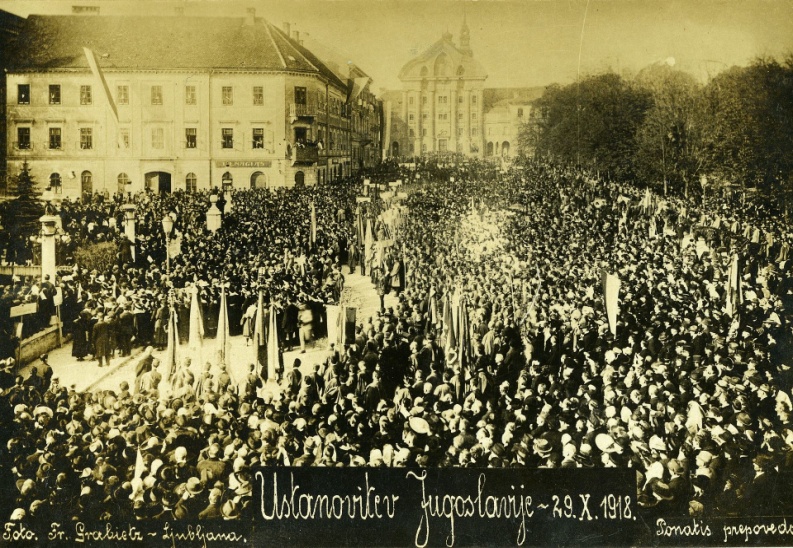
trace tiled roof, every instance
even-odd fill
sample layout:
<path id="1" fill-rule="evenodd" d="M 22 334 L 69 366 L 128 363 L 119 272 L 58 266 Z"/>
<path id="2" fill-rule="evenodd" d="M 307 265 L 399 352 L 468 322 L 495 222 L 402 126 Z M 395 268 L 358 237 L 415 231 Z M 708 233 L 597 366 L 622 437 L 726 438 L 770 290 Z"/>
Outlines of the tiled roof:
<path id="1" fill-rule="evenodd" d="M 319 73 L 346 90 L 346 85 L 306 49 L 287 37 L 282 31 L 263 19 L 257 18 L 254 25 L 246 25 L 246 18 L 218 17 L 108 16 L 48 16 L 32 15 L 25 21 L 13 49 L 10 69 L 89 68 L 82 47 L 89 47 L 95 52 L 103 69 L 180 69 L 287 70 Z"/>

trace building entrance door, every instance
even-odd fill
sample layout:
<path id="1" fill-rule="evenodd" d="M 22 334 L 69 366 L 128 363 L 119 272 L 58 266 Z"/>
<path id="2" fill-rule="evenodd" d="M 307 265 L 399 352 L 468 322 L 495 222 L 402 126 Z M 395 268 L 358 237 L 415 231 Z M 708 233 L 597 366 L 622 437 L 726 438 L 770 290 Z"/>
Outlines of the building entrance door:
<path id="1" fill-rule="evenodd" d="M 145 174 L 145 179 L 146 189 L 150 191 L 162 194 L 169 193 L 171 192 L 171 174 L 166 172 L 158 171 L 156 172 L 150 172 Z"/>

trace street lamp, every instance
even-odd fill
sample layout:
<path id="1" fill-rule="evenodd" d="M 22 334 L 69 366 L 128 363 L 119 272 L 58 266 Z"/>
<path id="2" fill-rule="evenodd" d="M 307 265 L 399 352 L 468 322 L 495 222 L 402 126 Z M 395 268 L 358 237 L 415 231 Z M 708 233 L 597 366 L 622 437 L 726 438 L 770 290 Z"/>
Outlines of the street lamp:
<path id="1" fill-rule="evenodd" d="M 170 215 L 166 214 L 162 220 L 162 225 L 165 236 L 166 252 L 166 257 L 167 273 L 170 278 L 170 259 L 169 246 L 170 236 L 173 229 L 174 221 Z"/>

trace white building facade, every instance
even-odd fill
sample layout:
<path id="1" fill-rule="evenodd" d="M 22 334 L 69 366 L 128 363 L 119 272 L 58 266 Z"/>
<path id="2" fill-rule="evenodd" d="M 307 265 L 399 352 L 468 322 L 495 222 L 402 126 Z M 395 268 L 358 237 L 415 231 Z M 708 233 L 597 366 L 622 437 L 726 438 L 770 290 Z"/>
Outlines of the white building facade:
<path id="1" fill-rule="evenodd" d="M 46 17 L 38 16 L 28 19 L 28 39 L 45 31 L 85 37 L 57 41 L 51 51 L 26 56 L 9 69 L 6 81 L 7 131 L 7 162 L 9 175 L 15 175 L 27 161 L 35 180 L 65 196 L 77 197 L 87 192 L 190 191 L 214 187 L 235 188 L 284 186 L 330 182 L 350 173 L 350 121 L 346 115 L 347 85 L 287 33 L 250 14 L 247 19 L 215 18 Z M 209 42 L 216 31 L 235 37 L 228 43 L 209 43 L 197 51 L 171 47 L 163 42 L 179 37 L 163 36 L 160 43 L 141 44 L 142 51 L 116 43 L 115 26 L 136 28 L 162 24 L 161 19 L 170 19 L 170 27 L 190 36 L 211 31 L 205 38 Z M 109 94 L 90 69 L 80 46 L 85 42 L 95 51 Z"/>

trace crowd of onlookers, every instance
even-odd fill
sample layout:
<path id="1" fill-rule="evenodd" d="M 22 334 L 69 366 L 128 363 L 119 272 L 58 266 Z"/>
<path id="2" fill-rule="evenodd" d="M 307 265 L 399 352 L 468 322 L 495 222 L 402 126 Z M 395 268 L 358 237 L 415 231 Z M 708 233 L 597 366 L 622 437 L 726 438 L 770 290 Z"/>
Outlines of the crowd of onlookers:
<path id="1" fill-rule="evenodd" d="M 254 370 L 234 384 L 226 367 L 210 363 L 202 375 L 176 386 L 148 351 L 135 384 L 110 391 L 75 393 L 41 373 L 31 382 L 0 372 L 5 425 L 0 473 L 18 486 L 12 519 L 32 520 L 90 515 L 103 519 L 250 519 L 253 469 L 261 465 L 334 466 L 629 468 L 637 470 L 639 502 L 645 511 L 668 515 L 775 515 L 792 508 L 787 486 L 793 454 L 789 249 L 788 225 L 752 204 L 713 193 L 700 202 L 656 196 L 629 185 L 602 181 L 577 170 L 533 162 L 503 172 L 476 164 L 418 172 L 427 183 L 404 199 L 405 213 L 383 268 L 374 254 L 362 258 L 383 292 L 397 291 L 399 303 L 359 322 L 351 339 L 307 374 L 296 360 L 279 373 L 279 391 L 266 387 Z M 289 307 L 335 302 L 342 262 L 362 259 L 346 252 L 357 238 L 355 196 L 361 184 L 329 188 L 236 192 L 222 227 L 215 235 L 185 227 L 168 283 L 179 290 L 195 282 L 208 302 L 216 300 L 221 284 L 240 296 L 241 311 L 252 306 L 259 291 L 281 309 L 280 329 L 295 330 Z M 151 291 L 155 308 L 165 309 L 157 263 L 141 269 L 131 293 Z M 619 312 L 612 326 L 605 313 L 603 273 L 619 276 Z M 311 241 L 310 206 L 317 208 L 317 240 Z M 153 344 L 162 343 L 153 324 Z"/>

